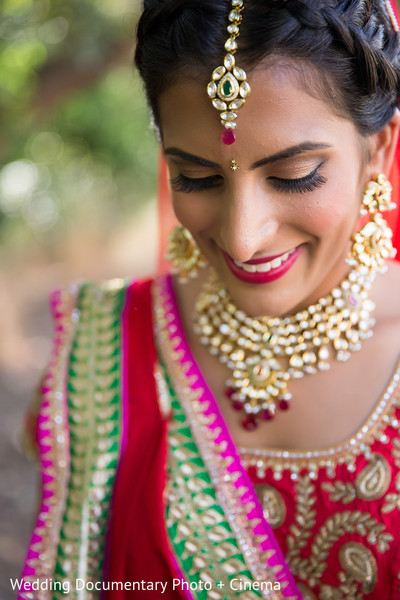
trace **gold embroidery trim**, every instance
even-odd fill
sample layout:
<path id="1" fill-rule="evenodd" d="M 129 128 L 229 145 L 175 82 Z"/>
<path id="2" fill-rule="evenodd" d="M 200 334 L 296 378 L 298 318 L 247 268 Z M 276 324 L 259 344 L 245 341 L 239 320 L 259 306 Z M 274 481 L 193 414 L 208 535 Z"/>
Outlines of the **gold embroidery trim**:
<path id="1" fill-rule="evenodd" d="M 186 413 L 197 445 L 211 475 L 217 494 L 218 501 L 222 507 L 234 532 L 247 565 L 255 581 L 277 581 L 276 574 L 283 569 L 282 564 L 272 568 L 266 563 L 270 555 L 266 554 L 256 546 L 266 539 L 262 536 L 254 536 L 254 529 L 260 522 L 256 519 L 249 520 L 248 515 L 255 506 L 251 502 L 244 505 L 237 501 L 237 497 L 240 492 L 231 483 L 241 475 L 227 470 L 230 464 L 222 455 L 225 449 L 225 442 L 216 442 L 222 431 L 218 428 L 209 429 L 208 425 L 213 421 L 213 416 L 205 416 L 204 411 L 207 407 L 199 399 L 206 391 L 200 388 L 194 390 L 190 387 L 198 378 L 188 375 L 193 363 L 182 364 L 182 355 L 177 349 L 182 341 L 167 315 L 172 309 L 169 299 L 168 291 L 163 289 L 166 280 L 161 278 L 154 281 L 153 289 L 153 300 L 156 336 L 158 347 L 177 394 L 181 401 Z M 285 597 L 279 592 L 263 590 L 262 595 L 267 598 L 279 600 Z M 282 590 L 287 583 L 281 582 Z"/>
<path id="2" fill-rule="evenodd" d="M 184 571 L 191 580 L 213 583 L 213 589 L 207 592 L 207 596 L 215 600 L 222 600 L 228 596 L 222 590 L 230 590 L 230 578 L 234 573 L 242 582 L 250 581 L 245 574 L 247 569 L 227 522 L 216 503 L 211 481 L 203 463 L 198 462 L 198 452 L 191 447 L 191 439 L 184 434 L 188 427 L 187 422 L 180 419 L 173 413 L 168 434 L 168 440 L 171 451 L 168 455 L 169 484 L 167 512 L 167 524 L 170 536 L 176 549 L 184 543 L 184 552 L 177 552 Z M 246 592 L 235 594 L 231 594 L 244 600 Z M 251 592 L 253 599 L 257 600 L 261 595 Z M 218 581 L 222 584 L 218 590 Z"/>
<path id="3" fill-rule="evenodd" d="M 164 419 L 168 419 L 171 415 L 171 403 L 166 383 L 161 371 L 159 365 L 157 365 L 154 373 L 154 377 L 156 382 L 157 394 L 157 398 L 160 411 L 161 414 Z"/>
<path id="4" fill-rule="evenodd" d="M 66 385 L 70 352 L 74 333 L 79 317 L 79 312 L 75 307 L 79 290 L 77 286 L 70 286 L 70 288 L 57 291 L 59 298 L 54 301 L 55 329 L 53 349 L 49 365 L 43 380 L 43 387 L 48 389 L 42 393 L 42 407 L 39 414 L 41 419 L 39 427 L 42 437 L 41 442 L 48 446 L 48 451 L 41 456 L 41 460 L 49 461 L 55 466 L 46 469 L 46 474 L 53 477 L 52 481 L 43 483 L 43 492 L 51 492 L 52 496 L 43 500 L 43 505 L 48 507 L 48 512 L 40 512 L 37 521 L 43 522 L 42 526 L 37 524 L 32 535 L 40 539 L 29 547 L 37 554 L 38 558 L 28 558 L 26 563 L 27 567 L 34 570 L 34 576 L 24 577 L 27 582 L 38 578 L 43 581 L 53 578 L 61 525 L 67 491 L 69 472 L 69 443 L 67 422 Z M 20 597 L 28 600 L 49 600 L 53 596 L 51 591 L 38 590 L 34 592 L 21 592 Z"/>
<path id="5" fill-rule="evenodd" d="M 123 280 L 115 279 L 99 284 L 85 284 L 82 288 L 79 301 L 80 313 L 79 325 L 76 330 L 71 351 L 68 398 L 69 404 L 69 424 L 71 435 L 71 474 L 62 525 L 55 572 L 55 578 L 63 584 L 65 580 L 72 583 L 78 578 L 88 582 L 101 581 L 104 556 L 104 540 L 120 444 L 120 315 L 125 284 Z M 70 597 L 87 600 L 99 597 L 100 592 L 86 588 L 79 591 L 71 590 Z M 53 591 L 53 600 L 64 598 L 65 594 L 59 589 Z"/>

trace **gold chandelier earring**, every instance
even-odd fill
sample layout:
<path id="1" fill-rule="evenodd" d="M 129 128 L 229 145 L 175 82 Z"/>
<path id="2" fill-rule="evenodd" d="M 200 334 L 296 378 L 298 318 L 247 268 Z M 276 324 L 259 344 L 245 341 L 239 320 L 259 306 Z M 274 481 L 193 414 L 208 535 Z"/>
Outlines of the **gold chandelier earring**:
<path id="1" fill-rule="evenodd" d="M 197 278 L 199 269 L 207 266 L 207 262 L 194 240 L 190 232 L 181 225 L 177 225 L 172 231 L 169 238 L 166 257 L 172 264 L 172 273 L 179 275 L 180 283 L 185 283 L 190 279 Z"/>
<path id="2" fill-rule="evenodd" d="M 391 197 L 392 187 L 389 181 L 384 174 L 378 174 L 374 180 L 369 181 L 366 187 L 363 198 L 360 212 L 361 216 L 369 215 L 369 221 L 358 231 L 353 236 L 352 240 L 353 244 L 350 256 L 347 261 L 353 268 L 358 266 L 366 271 L 377 270 L 384 272 L 386 269 L 385 262 L 387 258 L 392 258 L 396 255 L 396 251 L 393 247 L 392 242 L 393 233 L 388 224 L 383 217 L 381 212 L 386 211 L 390 211 L 396 208 L 396 204 L 392 202 Z"/>

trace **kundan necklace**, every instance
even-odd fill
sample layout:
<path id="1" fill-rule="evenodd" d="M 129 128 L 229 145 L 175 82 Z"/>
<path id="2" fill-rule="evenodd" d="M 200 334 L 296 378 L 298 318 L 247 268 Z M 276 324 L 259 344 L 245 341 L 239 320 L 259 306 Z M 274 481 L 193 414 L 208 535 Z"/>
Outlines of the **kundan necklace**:
<path id="1" fill-rule="evenodd" d="M 375 276 L 375 271 L 359 265 L 352 269 L 343 282 L 315 304 L 291 316 L 254 318 L 248 316 L 235 306 L 227 291 L 222 287 L 214 272 L 204 287 L 195 305 L 196 314 L 194 328 L 201 341 L 231 372 L 231 376 L 226 382 L 226 396 L 231 400 L 233 408 L 246 413 L 241 423 L 245 429 L 251 430 L 257 427 L 260 419 L 268 421 L 274 417 L 277 409 L 287 410 L 292 396 L 288 389 L 290 379 L 298 378 L 329 368 L 329 359 L 333 353 L 339 361 L 347 361 L 353 352 L 361 349 L 361 341 L 372 336 L 375 319 L 370 315 L 376 306 L 367 296 Z"/>

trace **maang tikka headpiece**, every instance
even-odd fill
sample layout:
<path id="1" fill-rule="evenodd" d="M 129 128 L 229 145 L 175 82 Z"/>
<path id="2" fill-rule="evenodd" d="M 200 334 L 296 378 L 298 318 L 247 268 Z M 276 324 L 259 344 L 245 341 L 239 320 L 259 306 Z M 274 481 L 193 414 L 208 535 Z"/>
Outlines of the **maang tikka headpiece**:
<path id="1" fill-rule="evenodd" d="M 229 145 L 235 142 L 236 138 L 235 132 L 237 115 L 236 111 L 242 107 L 246 99 L 250 93 L 250 86 L 247 80 L 246 72 L 241 68 L 236 65 L 235 56 L 238 46 L 236 39 L 239 35 L 239 28 L 242 18 L 241 12 L 244 10 L 244 0 L 232 0 L 232 9 L 229 13 L 229 24 L 227 28 L 229 36 L 225 44 L 225 49 L 227 53 L 224 58 L 224 64 L 217 67 L 212 74 L 212 78 L 207 87 L 207 91 L 208 95 L 212 101 L 213 106 L 220 112 L 221 122 L 225 129 L 222 135 L 222 140 L 224 144 Z"/>

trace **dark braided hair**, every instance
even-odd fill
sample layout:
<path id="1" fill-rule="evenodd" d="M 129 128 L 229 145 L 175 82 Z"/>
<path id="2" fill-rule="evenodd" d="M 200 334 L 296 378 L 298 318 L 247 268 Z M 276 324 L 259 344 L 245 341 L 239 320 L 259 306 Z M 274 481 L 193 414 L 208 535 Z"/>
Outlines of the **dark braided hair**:
<path id="1" fill-rule="evenodd" d="M 394 32 L 384 0 L 246 0 L 240 32 L 238 59 L 248 72 L 262 60 L 276 61 L 283 58 L 297 64 L 297 76 L 310 93 L 323 95 L 339 114 L 351 118 L 360 133 L 366 135 L 379 131 L 389 122 L 397 106 L 400 89 L 400 34 Z M 158 101 L 160 95 L 180 76 L 204 79 L 205 88 L 214 67 L 221 64 L 225 51 L 227 16 L 231 6 L 231 0 L 146 0 L 138 26 L 135 62 L 144 81 L 148 100 L 156 121 L 159 122 Z"/>

